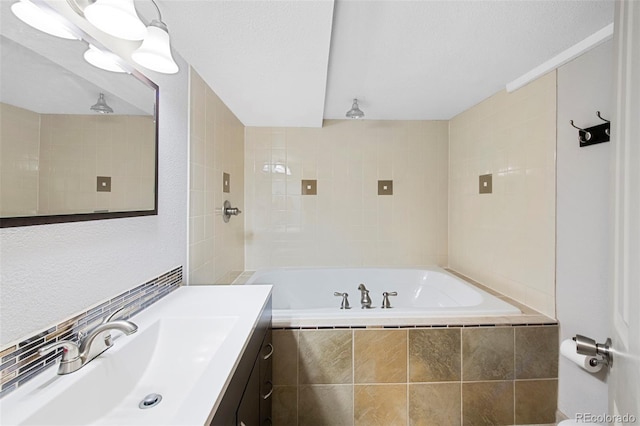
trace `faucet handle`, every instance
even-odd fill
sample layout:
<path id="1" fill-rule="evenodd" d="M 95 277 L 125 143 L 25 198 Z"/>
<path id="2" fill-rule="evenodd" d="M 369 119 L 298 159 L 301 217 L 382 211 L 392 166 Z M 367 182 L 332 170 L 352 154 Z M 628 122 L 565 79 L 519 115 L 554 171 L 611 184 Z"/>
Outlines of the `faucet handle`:
<path id="1" fill-rule="evenodd" d="M 383 292 L 383 299 L 381 308 L 385 309 L 392 308 L 392 307 L 389 300 L 389 296 L 397 296 L 398 293 L 394 291 L 395 292 Z"/>
<path id="2" fill-rule="evenodd" d="M 334 296 L 338 296 L 342 297 L 342 301 L 341 304 L 340 309 L 350 309 L 350 306 L 348 300 L 348 293 L 334 292 Z"/>
<path id="3" fill-rule="evenodd" d="M 80 355 L 79 346 L 74 342 L 66 340 L 62 340 L 43 347 L 38 350 L 38 355 L 43 356 L 62 347 L 63 351 L 58 368 L 58 374 L 63 375 L 68 374 L 79 369 L 82 365 L 82 360 Z"/>
<path id="4" fill-rule="evenodd" d="M 43 347 L 38 350 L 38 355 L 43 356 L 62 347 L 63 351 L 61 362 L 68 362 L 73 360 L 79 357 L 79 347 L 77 343 L 70 341 L 65 340 L 53 343 Z"/>

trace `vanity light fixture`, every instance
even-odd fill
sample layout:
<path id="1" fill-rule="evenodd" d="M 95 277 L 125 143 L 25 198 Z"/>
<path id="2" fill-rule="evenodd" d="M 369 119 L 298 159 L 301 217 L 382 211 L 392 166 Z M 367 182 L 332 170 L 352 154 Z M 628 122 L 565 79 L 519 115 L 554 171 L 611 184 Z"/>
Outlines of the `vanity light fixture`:
<path id="1" fill-rule="evenodd" d="M 15 16 L 25 23 L 38 30 L 54 36 L 66 39 L 77 40 L 79 39 L 60 19 L 55 13 L 49 13 L 28 0 L 21 0 L 11 5 L 11 10 Z"/>
<path id="2" fill-rule="evenodd" d="M 167 74 L 177 73 L 179 69 L 171 54 L 170 39 L 167 25 L 163 22 L 161 12 L 155 0 L 150 0 L 157 12 L 158 18 L 153 20 L 147 26 L 138 15 L 133 0 L 98 0 L 82 9 L 80 5 L 80 0 L 66 0 L 78 14 L 84 15 L 89 22 L 106 33 L 116 37 L 131 40 L 143 40 L 141 45 L 132 53 L 131 58 L 138 64 L 150 70 Z"/>
<path id="3" fill-rule="evenodd" d="M 128 72 L 119 65 L 120 59 L 117 55 L 107 51 L 103 51 L 94 46 L 89 43 L 89 48 L 85 52 L 83 56 L 86 61 L 95 67 L 112 72 L 123 73 Z"/>
<path id="4" fill-rule="evenodd" d="M 98 0 L 93 3 L 88 5 L 83 12 L 86 19 L 97 28 L 110 35 L 123 39 L 136 41 L 145 38 L 146 30 L 144 23 L 138 17 L 133 0 Z"/>
<path id="5" fill-rule="evenodd" d="M 105 100 L 104 95 L 103 93 L 100 93 L 99 96 L 97 103 L 91 106 L 90 109 L 91 110 L 98 113 L 105 114 L 112 113 L 115 111 L 109 106 L 108 106 Z"/>
<path id="6" fill-rule="evenodd" d="M 173 74 L 177 73 L 179 69 L 171 54 L 170 39 L 166 24 L 161 20 L 153 20 L 146 29 L 147 33 L 140 47 L 132 53 L 132 59 L 140 65 L 148 69 L 162 73 L 169 74 Z"/>
<path id="7" fill-rule="evenodd" d="M 348 118 L 357 119 L 364 118 L 365 113 L 361 110 L 359 108 L 357 99 L 354 99 L 353 102 L 351 109 L 346 113 L 346 117 Z"/>

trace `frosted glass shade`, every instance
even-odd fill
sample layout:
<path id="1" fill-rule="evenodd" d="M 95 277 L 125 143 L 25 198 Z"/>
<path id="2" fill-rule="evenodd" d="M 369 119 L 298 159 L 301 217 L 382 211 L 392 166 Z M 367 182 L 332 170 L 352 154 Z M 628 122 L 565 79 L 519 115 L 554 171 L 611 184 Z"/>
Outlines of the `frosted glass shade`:
<path id="1" fill-rule="evenodd" d="M 63 24 L 61 20 L 57 18 L 53 12 L 49 13 L 43 10 L 28 0 L 21 0 L 11 5 L 11 9 L 14 15 L 27 24 L 34 28 L 51 35 L 66 39 L 79 39 Z"/>
<path id="2" fill-rule="evenodd" d="M 86 7 L 84 13 L 87 20 L 96 27 L 109 35 L 128 40 L 141 40 L 145 37 L 146 31 L 145 25 L 141 21 L 136 12 L 133 0 L 97 0 L 96 2 Z"/>
<path id="3" fill-rule="evenodd" d="M 169 74 L 177 73 L 179 69 L 171 54 L 170 45 L 170 38 L 165 26 L 163 23 L 154 20 L 147 28 L 147 34 L 143 42 L 139 48 L 132 53 L 132 59 L 140 65 L 148 69 L 162 73 Z"/>
<path id="4" fill-rule="evenodd" d="M 122 73 L 127 72 L 119 64 L 119 58 L 114 54 L 110 52 L 105 52 L 98 49 L 94 45 L 89 44 L 89 48 L 83 55 L 85 60 L 92 65 L 98 68 L 109 71 L 114 72 Z"/>

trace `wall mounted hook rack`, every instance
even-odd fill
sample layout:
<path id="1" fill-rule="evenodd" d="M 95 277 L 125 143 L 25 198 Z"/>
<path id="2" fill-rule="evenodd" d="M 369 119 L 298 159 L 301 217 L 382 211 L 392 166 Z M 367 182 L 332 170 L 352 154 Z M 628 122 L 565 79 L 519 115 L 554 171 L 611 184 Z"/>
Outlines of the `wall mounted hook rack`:
<path id="1" fill-rule="evenodd" d="M 610 141 L 610 121 L 602 117 L 600 111 L 597 111 L 596 114 L 598 118 L 605 122 L 605 123 L 586 128 L 582 128 L 575 125 L 573 120 L 570 120 L 570 125 L 578 130 L 578 138 L 580 147 L 583 147 Z"/>

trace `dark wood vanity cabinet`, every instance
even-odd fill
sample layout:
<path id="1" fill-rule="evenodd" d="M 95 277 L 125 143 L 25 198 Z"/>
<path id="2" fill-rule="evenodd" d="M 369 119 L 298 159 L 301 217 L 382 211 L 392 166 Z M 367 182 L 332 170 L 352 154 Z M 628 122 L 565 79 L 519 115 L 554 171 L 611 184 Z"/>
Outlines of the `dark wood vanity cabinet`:
<path id="1" fill-rule="evenodd" d="M 261 315 L 258 325 L 251 337 L 221 401 L 210 424 L 214 426 L 271 426 L 271 405 L 273 388 L 272 381 L 272 359 L 273 349 L 271 335 L 271 298 Z"/>

